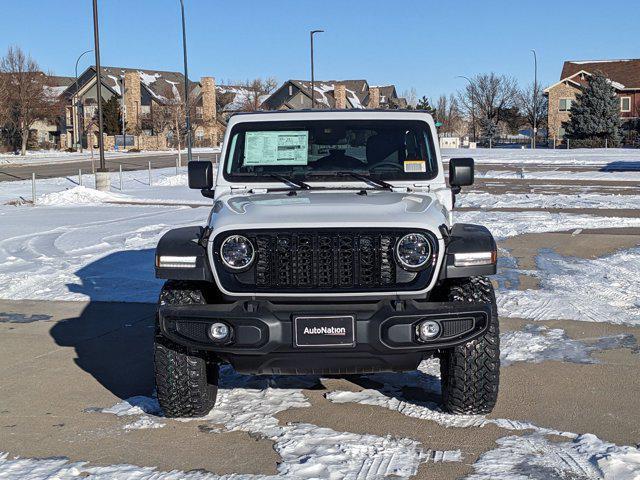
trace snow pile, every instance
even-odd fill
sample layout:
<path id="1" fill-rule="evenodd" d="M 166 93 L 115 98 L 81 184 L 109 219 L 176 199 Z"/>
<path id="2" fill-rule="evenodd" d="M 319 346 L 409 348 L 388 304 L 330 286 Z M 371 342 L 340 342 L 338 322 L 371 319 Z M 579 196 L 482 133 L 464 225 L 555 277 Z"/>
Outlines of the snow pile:
<path id="1" fill-rule="evenodd" d="M 142 415 L 147 414 L 154 415 L 158 415 L 162 412 L 156 398 L 143 396 L 134 396 L 122 401 L 115 405 L 101 410 L 102 413 L 113 414 L 117 416 L 121 416 Z"/>
<path id="2" fill-rule="evenodd" d="M 596 259 L 565 258 L 553 252 L 545 251 L 538 255 L 536 262 L 539 270 L 538 275 L 540 283 L 540 290 L 500 290 L 497 299 L 500 314 L 504 316 L 541 320 L 562 319 L 634 325 L 640 325 L 640 248 L 634 248 Z"/>
<path id="3" fill-rule="evenodd" d="M 159 178 L 159 179 L 155 181 L 154 186 L 187 186 L 188 184 L 188 174 L 176 174 L 178 175 L 163 176 Z"/>
<path id="4" fill-rule="evenodd" d="M 82 186 L 77 186 L 72 188 L 61 191 L 44 194 L 37 199 L 36 204 L 44 206 L 59 206 L 79 204 L 97 204 L 105 202 L 118 201 L 122 201 L 128 199 L 125 195 L 109 192 L 104 192 Z"/>
<path id="5" fill-rule="evenodd" d="M 523 331 L 512 331 L 501 334 L 500 348 L 501 352 L 501 366 L 507 366 L 514 362 L 520 361 L 537 363 L 548 360 L 552 360 L 579 363 L 599 363 L 590 354 L 597 351 L 619 348 L 630 348 L 637 349 L 637 342 L 634 336 L 630 334 L 624 334 L 600 338 L 595 342 L 591 343 L 570 339 L 563 329 L 551 329 L 544 326 L 526 325 Z"/>
<path id="6" fill-rule="evenodd" d="M 552 195 L 532 193 L 521 194 L 507 193 L 496 195 L 488 193 L 469 192 L 460 196 L 457 202 L 457 206 L 463 208 L 532 208 L 583 209 L 591 208 L 596 209 L 640 209 L 640 196 L 632 195 L 609 195 L 593 193 L 575 194 L 577 195 L 556 194 Z"/>

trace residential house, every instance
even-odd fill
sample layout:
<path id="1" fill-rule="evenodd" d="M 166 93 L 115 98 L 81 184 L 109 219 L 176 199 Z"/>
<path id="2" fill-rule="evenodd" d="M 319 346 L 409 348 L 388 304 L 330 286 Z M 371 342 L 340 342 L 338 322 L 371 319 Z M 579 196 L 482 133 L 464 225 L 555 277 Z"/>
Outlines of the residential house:
<path id="1" fill-rule="evenodd" d="M 120 101 L 128 136 L 133 136 L 133 146 L 142 149 L 163 149 L 167 147 L 167 131 L 158 131 L 154 115 L 159 106 L 182 101 L 184 90 L 184 76 L 179 72 L 113 67 L 102 67 L 102 79 L 101 84 L 103 103 L 115 96 Z M 95 119 L 97 115 L 97 95 L 96 68 L 91 66 L 58 93 L 66 104 L 66 115 L 62 122 L 63 127 L 58 147 L 63 148 L 75 145 L 81 140 L 86 147 L 90 143 L 97 144 L 97 131 Z M 226 125 L 218 115 L 217 94 L 218 88 L 213 77 L 202 77 L 200 82 L 187 81 L 190 91 L 190 100 L 193 104 L 192 122 L 194 130 L 195 143 L 204 146 L 218 145 L 221 139 Z M 116 139 L 108 136 L 105 143 L 107 149 L 114 148 Z"/>
<path id="2" fill-rule="evenodd" d="M 384 108 L 389 109 L 406 108 L 407 104 L 405 98 L 399 98 L 394 85 L 382 86 L 370 86 L 366 80 L 340 80 L 322 81 L 314 81 L 313 97 L 316 103 L 316 108 L 327 109 L 345 109 Z M 312 108 L 312 97 L 311 82 L 304 80 L 288 80 L 279 88 L 262 102 L 262 109 L 271 110 L 306 109 Z"/>
<path id="3" fill-rule="evenodd" d="M 624 121 L 634 120 L 640 117 L 640 59 L 622 60 L 565 61 L 559 81 L 543 91 L 548 97 L 548 120 L 549 136 L 551 141 L 558 142 L 562 141 L 564 137 L 563 123 L 569 120 L 571 106 L 583 87 L 587 84 L 589 76 L 598 71 L 606 76 L 615 90 L 620 102 L 620 115 Z"/>

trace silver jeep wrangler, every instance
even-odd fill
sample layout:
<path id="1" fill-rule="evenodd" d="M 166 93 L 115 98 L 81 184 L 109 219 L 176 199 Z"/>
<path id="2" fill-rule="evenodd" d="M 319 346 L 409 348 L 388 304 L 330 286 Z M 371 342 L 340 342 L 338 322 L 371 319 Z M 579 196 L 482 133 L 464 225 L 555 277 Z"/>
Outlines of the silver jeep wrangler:
<path id="1" fill-rule="evenodd" d="M 436 355 L 440 360 L 443 409 L 452 413 L 481 414 L 490 412 L 496 403 L 499 379 L 499 332 L 494 290 L 486 276 L 496 273 L 496 244 L 490 232 L 483 226 L 453 223 L 452 212 L 460 187 L 473 184 L 474 166 L 472 158 L 450 159 L 447 185 L 433 117 L 418 111 L 316 111 L 241 113 L 230 118 L 217 171 L 211 161 L 189 163 L 189 185 L 214 201 L 207 225 L 171 230 L 162 237 L 156 250 L 156 276 L 167 280 L 160 295 L 155 340 L 155 374 L 158 398 L 166 416 L 203 416 L 215 405 L 219 365 L 229 362 L 237 372 L 251 374 L 336 375 L 415 370 L 422 360 Z"/>

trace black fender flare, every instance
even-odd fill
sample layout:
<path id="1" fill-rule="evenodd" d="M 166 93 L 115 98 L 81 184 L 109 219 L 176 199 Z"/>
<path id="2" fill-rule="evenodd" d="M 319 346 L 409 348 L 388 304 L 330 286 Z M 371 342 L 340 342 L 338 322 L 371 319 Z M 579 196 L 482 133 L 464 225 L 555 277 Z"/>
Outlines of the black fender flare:
<path id="1" fill-rule="evenodd" d="M 458 223 L 452 226 L 446 245 L 445 255 L 439 279 L 454 278 L 464 278 L 474 276 L 483 276 L 496 274 L 497 268 L 497 261 L 493 261 L 489 264 L 469 266 L 455 266 L 455 253 L 462 253 L 489 252 L 497 252 L 497 246 L 492 234 L 486 227 L 479 225 Z M 497 260 L 497 255 L 494 254 L 493 258 Z"/>
<path id="2" fill-rule="evenodd" d="M 156 248 L 155 265 L 155 274 L 157 278 L 176 280 L 212 281 L 212 274 L 210 269 L 207 255 L 206 244 L 208 239 L 207 230 L 201 226 L 193 226 L 174 229 L 168 231 L 160 239 Z M 195 257 L 195 263 L 193 267 L 174 268 L 170 267 L 162 266 L 160 260 L 162 256 L 183 257 Z"/>

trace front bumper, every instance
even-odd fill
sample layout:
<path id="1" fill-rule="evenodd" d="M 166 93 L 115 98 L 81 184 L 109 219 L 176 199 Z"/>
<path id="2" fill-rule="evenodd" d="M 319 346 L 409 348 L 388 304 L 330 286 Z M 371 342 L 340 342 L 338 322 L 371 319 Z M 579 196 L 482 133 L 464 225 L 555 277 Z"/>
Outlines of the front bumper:
<path id="1" fill-rule="evenodd" d="M 483 334 L 488 328 L 492 305 L 486 304 L 423 302 L 408 300 L 400 302 L 382 301 L 375 303 L 287 304 L 264 301 L 240 301 L 228 304 L 206 305 L 165 306 L 159 308 L 159 325 L 163 334 L 175 342 L 193 349 L 212 352 L 219 360 L 230 362 L 238 372 L 256 374 L 344 374 L 383 371 L 403 371 L 415 369 L 421 360 L 440 349 L 449 348 L 466 342 Z M 355 345 L 347 346 L 295 347 L 293 319 L 296 315 L 320 316 L 353 315 Z M 428 319 L 437 321 L 441 327 L 441 334 L 433 340 L 424 342 L 417 339 L 416 324 Z M 224 322 L 232 328 L 232 336 L 227 342 L 215 343 L 208 335 L 209 326 L 215 322 Z"/>

